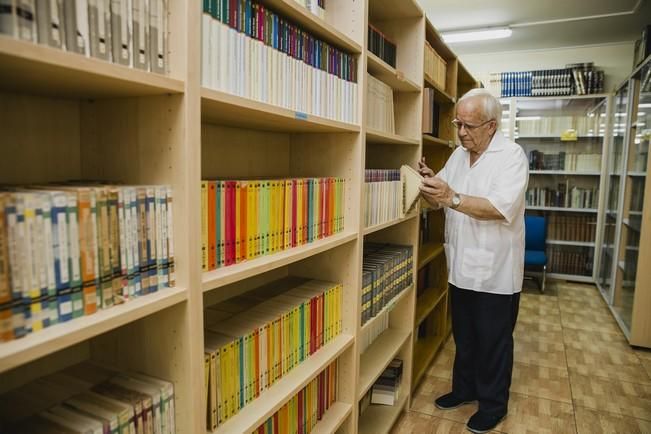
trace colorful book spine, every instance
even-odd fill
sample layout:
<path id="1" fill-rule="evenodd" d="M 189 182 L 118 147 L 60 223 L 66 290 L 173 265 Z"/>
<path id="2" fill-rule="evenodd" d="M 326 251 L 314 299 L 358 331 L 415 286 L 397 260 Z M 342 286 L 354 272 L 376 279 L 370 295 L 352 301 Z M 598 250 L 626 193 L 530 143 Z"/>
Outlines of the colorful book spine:
<path id="1" fill-rule="evenodd" d="M 343 178 L 302 178 L 300 179 L 274 180 L 202 181 L 202 255 L 204 272 L 306 244 L 344 231 L 344 215 L 345 183 Z"/>
<path id="2" fill-rule="evenodd" d="M 259 397 L 265 390 L 338 336 L 342 330 L 341 320 L 343 288 L 341 284 L 303 279 L 285 279 L 257 289 L 244 296 L 237 297 L 223 305 L 212 306 L 206 309 L 224 320 L 207 323 L 205 333 L 205 354 L 220 361 L 208 366 L 208 383 L 205 391 L 208 404 L 207 415 L 216 414 L 217 425 L 221 425 L 245 406 Z M 210 427 L 216 421 L 207 417 Z M 210 400 L 218 396 L 219 402 Z"/>
<path id="3" fill-rule="evenodd" d="M 314 430 L 317 424 L 337 400 L 338 363 L 336 360 L 329 365 L 284 405 L 278 411 L 252 432 L 252 434 L 273 434 L 277 433 L 296 434 L 307 434 Z"/>
<path id="4" fill-rule="evenodd" d="M 173 232 L 170 186 L 131 187 L 125 186 L 81 185 L 76 182 L 62 185 L 32 186 L 23 188 L 5 187 L 0 196 L 0 341 L 12 340 L 74 318 L 89 315 L 140 295 L 173 285 Z"/>

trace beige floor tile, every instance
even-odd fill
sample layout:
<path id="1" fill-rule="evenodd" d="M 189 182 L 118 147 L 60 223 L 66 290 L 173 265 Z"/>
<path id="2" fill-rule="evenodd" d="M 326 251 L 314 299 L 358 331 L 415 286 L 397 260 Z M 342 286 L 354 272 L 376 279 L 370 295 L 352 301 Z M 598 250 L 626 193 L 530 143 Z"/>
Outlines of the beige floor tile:
<path id="1" fill-rule="evenodd" d="M 563 343 L 563 331 L 560 322 L 556 324 L 545 324 L 531 321 L 527 319 L 523 319 L 519 318 L 516 325 L 514 333 L 514 337 L 516 344 L 521 341 L 537 341 L 551 343 Z"/>
<path id="2" fill-rule="evenodd" d="M 651 379 L 639 359 L 632 351 L 626 352 L 606 349 L 601 352 L 596 352 L 579 350 L 572 348 L 567 348 L 566 353 L 568 368 L 573 371 L 581 375 L 586 375 L 646 384 L 651 384 Z"/>
<path id="3" fill-rule="evenodd" d="M 562 369 L 566 367 L 566 362 L 563 342 L 528 341 L 520 339 L 515 341 L 514 358 L 515 362 L 539 366 Z"/>
<path id="4" fill-rule="evenodd" d="M 444 350 L 447 351 L 455 352 L 456 351 L 456 347 L 452 334 L 451 334 L 444 346 Z"/>
<path id="5" fill-rule="evenodd" d="M 434 418 L 431 416 L 421 413 L 413 411 L 404 412 L 400 418 L 393 427 L 391 431 L 392 434 L 408 434 L 415 433 L 430 434 L 432 433 Z"/>
<path id="6" fill-rule="evenodd" d="M 471 415 L 477 411 L 477 404 L 476 402 L 451 410 L 439 410 L 434 404 L 434 400 L 440 396 L 451 391 L 451 381 L 429 376 L 424 376 L 422 381 L 413 395 L 412 400 L 411 411 L 415 411 L 426 414 L 447 419 L 465 424 Z"/>
<path id="7" fill-rule="evenodd" d="M 593 375 L 581 375 L 570 369 L 570 380 L 574 405 L 631 417 L 651 421 L 651 385 L 646 385 L 601 378 Z"/>
<path id="8" fill-rule="evenodd" d="M 496 428 L 497 431 L 512 434 L 569 434 L 576 433 L 573 409 L 572 405 L 555 401 L 548 400 L 512 393 L 509 404 L 508 416 Z"/>
<path id="9" fill-rule="evenodd" d="M 568 373 L 566 369 L 560 369 L 516 363 L 514 365 L 511 392 L 525 395 L 568 403 L 572 403 L 571 391 Z"/>
<path id="10" fill-rule="evenodd" d="M 559 308 L 561 312 L 578 314 L 587 312 L 613 316 L 612 315 L 605 302 L 600 298 L 597 299 L 590 297 L 586 300 L 564 299 L 559 304 Z"/>
<path id="11" fill-rule="evenodd" d="M 619 329 L 615 332 L 611 332 L 592 330 L 575 329 L 565 328 L 563 331 L 563 340 L 566 346 L 576 342 L 583 344 L 609 345 L 623 350 L 626 349 L 632 350 L 625 336 Z"/>
<path id="12" fill-rule="evenodd" d="M 542 324 L 560 324 L 561 322 L 560 311 L 556 310 L 557 311 L 547 310 L 541 307 L 536 308 L 520 308 L 518 315 L 518 322 L 522 321 L 535 323 Z"/>
<path id="13" fill-rule="evenodd" d="M 577 329 L 581 330 L 596 331 L 610 333 L 616 333 L 620 330 L 612 315 L 606 314 L 590 314 L 588 311 L 580 314 L 574 314 L 563 312 L 561 312 L 561 323 L 563 328 Z"/>
<path id="14" fill-rule="evenodd" d="M 642 364 L 646 371 L 648 376 L 651 380 L 651 359 L 640 359 Z"/>
<path id="15" fill-rule="evenodd" d="M 621 433 L 632 434 L 646 434 L 651 433 L 651 422 L 639 419 L 589 409 L 578 406 L 575 409 L 575 415 L 578 434 L 617 434 Z"/>
<path id="16" fill-rule="evenodd" d="M 436 357 L 434 361 L 430 366 L 430 368 L 426 371 L 426 375 L 443 379 L 451 380 L 453 366 L 454 362 L 455 352 L 452 352 L 444 348 Z"/>
<path id="17" fill-rule="evenodd" d="M 644 359 L 651 360 L 651 349 L 641 348 L 638 348 L 634 349 L 635 353 L 642 359 Z"/>

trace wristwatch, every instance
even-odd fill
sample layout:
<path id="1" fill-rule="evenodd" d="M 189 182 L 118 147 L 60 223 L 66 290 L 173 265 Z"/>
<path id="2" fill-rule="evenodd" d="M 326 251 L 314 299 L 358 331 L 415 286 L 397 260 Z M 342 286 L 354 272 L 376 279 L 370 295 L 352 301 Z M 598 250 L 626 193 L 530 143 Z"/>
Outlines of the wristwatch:
<path id="1" fill-rule="evenodd" d="M 460 205 L 461 201 L 461 197 L 459 193 L 455 193 L 453 196 L 450 207 L 451 209 L 455 209 Z"/>

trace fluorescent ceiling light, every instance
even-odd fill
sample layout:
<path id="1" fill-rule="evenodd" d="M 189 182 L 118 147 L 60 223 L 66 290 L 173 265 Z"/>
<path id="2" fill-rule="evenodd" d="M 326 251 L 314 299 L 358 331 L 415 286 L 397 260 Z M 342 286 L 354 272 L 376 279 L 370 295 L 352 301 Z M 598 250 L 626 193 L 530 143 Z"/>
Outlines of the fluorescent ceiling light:
<path id="1" fill-rule="evenodd" d="M 521 117 L 516 117 L 516 120 L 519 121 L 535 121 L 540 120 L 543 118 L 540 116 L 519 116 Z"/>
<path id="2" fill-rule="evenodd" d="M 643 104 L 638 104 L 638 108 L 651 108 L 651 103 L 641 103 Z"/>
<path id="3" fill-rule="evenodd" d="M 464 42 L 486 40 L 505 38 L 512 36 L 512 30 L 509 28 L 489 28 L 487 29 L 481 29 L 448 33 L 444 33 L 442 36 L 445 42 L 448 43 Z"/>

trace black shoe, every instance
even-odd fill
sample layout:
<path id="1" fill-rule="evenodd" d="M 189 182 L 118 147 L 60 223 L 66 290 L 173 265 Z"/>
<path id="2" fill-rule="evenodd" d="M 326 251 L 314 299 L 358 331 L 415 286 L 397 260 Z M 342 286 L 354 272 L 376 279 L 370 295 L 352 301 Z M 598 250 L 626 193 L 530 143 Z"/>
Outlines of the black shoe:
<path id="1" fill-rule="evenodd" d="M 457 408 L 461 406 L 473 402 L 471 401 L 461 400 L 453 395 L 453 393 L 449 393 L 439 397 L 435 401 L 435 405 L 438 409 L 445 410 L 449 410 Z"/>
<path id="2" fill-rule="evenodd" d="M 470 432 L 477 434 L 481 434 L 486 433 L 494 429 L 507 415 L 497 416 L 487 415 L 479 411 L 477 411 L 468 421 L 466 427 Z"/>

